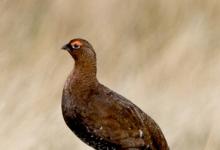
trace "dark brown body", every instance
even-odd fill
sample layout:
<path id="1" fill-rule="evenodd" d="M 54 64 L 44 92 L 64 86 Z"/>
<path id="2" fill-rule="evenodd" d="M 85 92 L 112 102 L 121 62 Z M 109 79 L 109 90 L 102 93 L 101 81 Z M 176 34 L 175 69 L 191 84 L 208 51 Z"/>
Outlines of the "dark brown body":
<path id="1" fill-rule="evenodd" d="M 134 104 L 125 98 L 99 83 L 96 78 L 96 65 L 92 63 L 86 64 L 88 62 L 77 59 L 74 70 L 69 76 L 64 87 L 62 101 L 62 109 L 65 122 L 74 133 L 82 140 L 89 145 L 98 150 L 167 150 L 169 149 L 166 141 L 158 125 L 147 115 Z"/>

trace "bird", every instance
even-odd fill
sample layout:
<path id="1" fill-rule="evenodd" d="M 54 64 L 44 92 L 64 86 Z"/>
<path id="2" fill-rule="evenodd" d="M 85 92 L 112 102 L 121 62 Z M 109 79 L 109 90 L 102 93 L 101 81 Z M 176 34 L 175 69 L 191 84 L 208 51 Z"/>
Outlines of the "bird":
<path id="1" fill-rule="evenodd" d="M 99 82 L 97 78 L 97 72 L 96 53 L 92 45 L 87 40 L 79 38 L 71 40 L 61 48 L 67 51 L 72 57 L 74 61 L 73 68 L 68 77 L 64 85 L 62 96 L 62 112 L 64 120 L 67 125 L 78 138 L 88 145 L 97 150 L 169 150 L 167 142 L 160 128 L 154 120 L 137 106 L 129 100 Z"/>

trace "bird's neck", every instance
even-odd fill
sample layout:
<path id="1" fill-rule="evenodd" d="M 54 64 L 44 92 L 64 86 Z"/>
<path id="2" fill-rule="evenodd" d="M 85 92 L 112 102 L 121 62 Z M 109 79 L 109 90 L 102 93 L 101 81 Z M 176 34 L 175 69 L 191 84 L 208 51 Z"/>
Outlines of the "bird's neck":
<path id="1" fill-rule="evenodd" d="M 96 71 L 96 62 L 89 62 L 89 64 L 87 60 L 86 62 L 80 61 L 75 61 L 75 63 L 73 71 L 71 74 L 72 78 L 72 83 L 75 88 L 77 88 L 81 87 L 85 89 L 87 88 L 91 88 L 91 87 L 96 85 L 97 84 Z"/>

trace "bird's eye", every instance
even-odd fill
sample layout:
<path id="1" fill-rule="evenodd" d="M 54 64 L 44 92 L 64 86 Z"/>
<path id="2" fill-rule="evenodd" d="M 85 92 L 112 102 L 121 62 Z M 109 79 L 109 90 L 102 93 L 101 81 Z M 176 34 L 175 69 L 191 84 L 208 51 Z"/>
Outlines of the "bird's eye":
<path id="1" fill-rule="evenodd" d="M 73 49 L 79 49 L 80 47 L 80 45 L 75 43 L 75 44 L 72 45 Z"/>

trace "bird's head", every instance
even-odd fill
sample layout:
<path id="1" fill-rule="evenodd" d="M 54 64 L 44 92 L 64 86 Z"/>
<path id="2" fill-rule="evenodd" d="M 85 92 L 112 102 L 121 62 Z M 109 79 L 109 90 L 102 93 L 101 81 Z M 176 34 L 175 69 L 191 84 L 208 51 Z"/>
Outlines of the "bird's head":
<path id="1" fill-rule="evenodd" d="M 78 39 L 73 39 L 62 47 L 62 49 L 68 51 L 72 57 L 73 57 L 75 61 L 84 61 L 89 62 L 94 61 L 95 63 L 96 59 L 96 55 L 94 50 L 91 44 L 87 41 L 86 40 L 77 38 Z"/>

